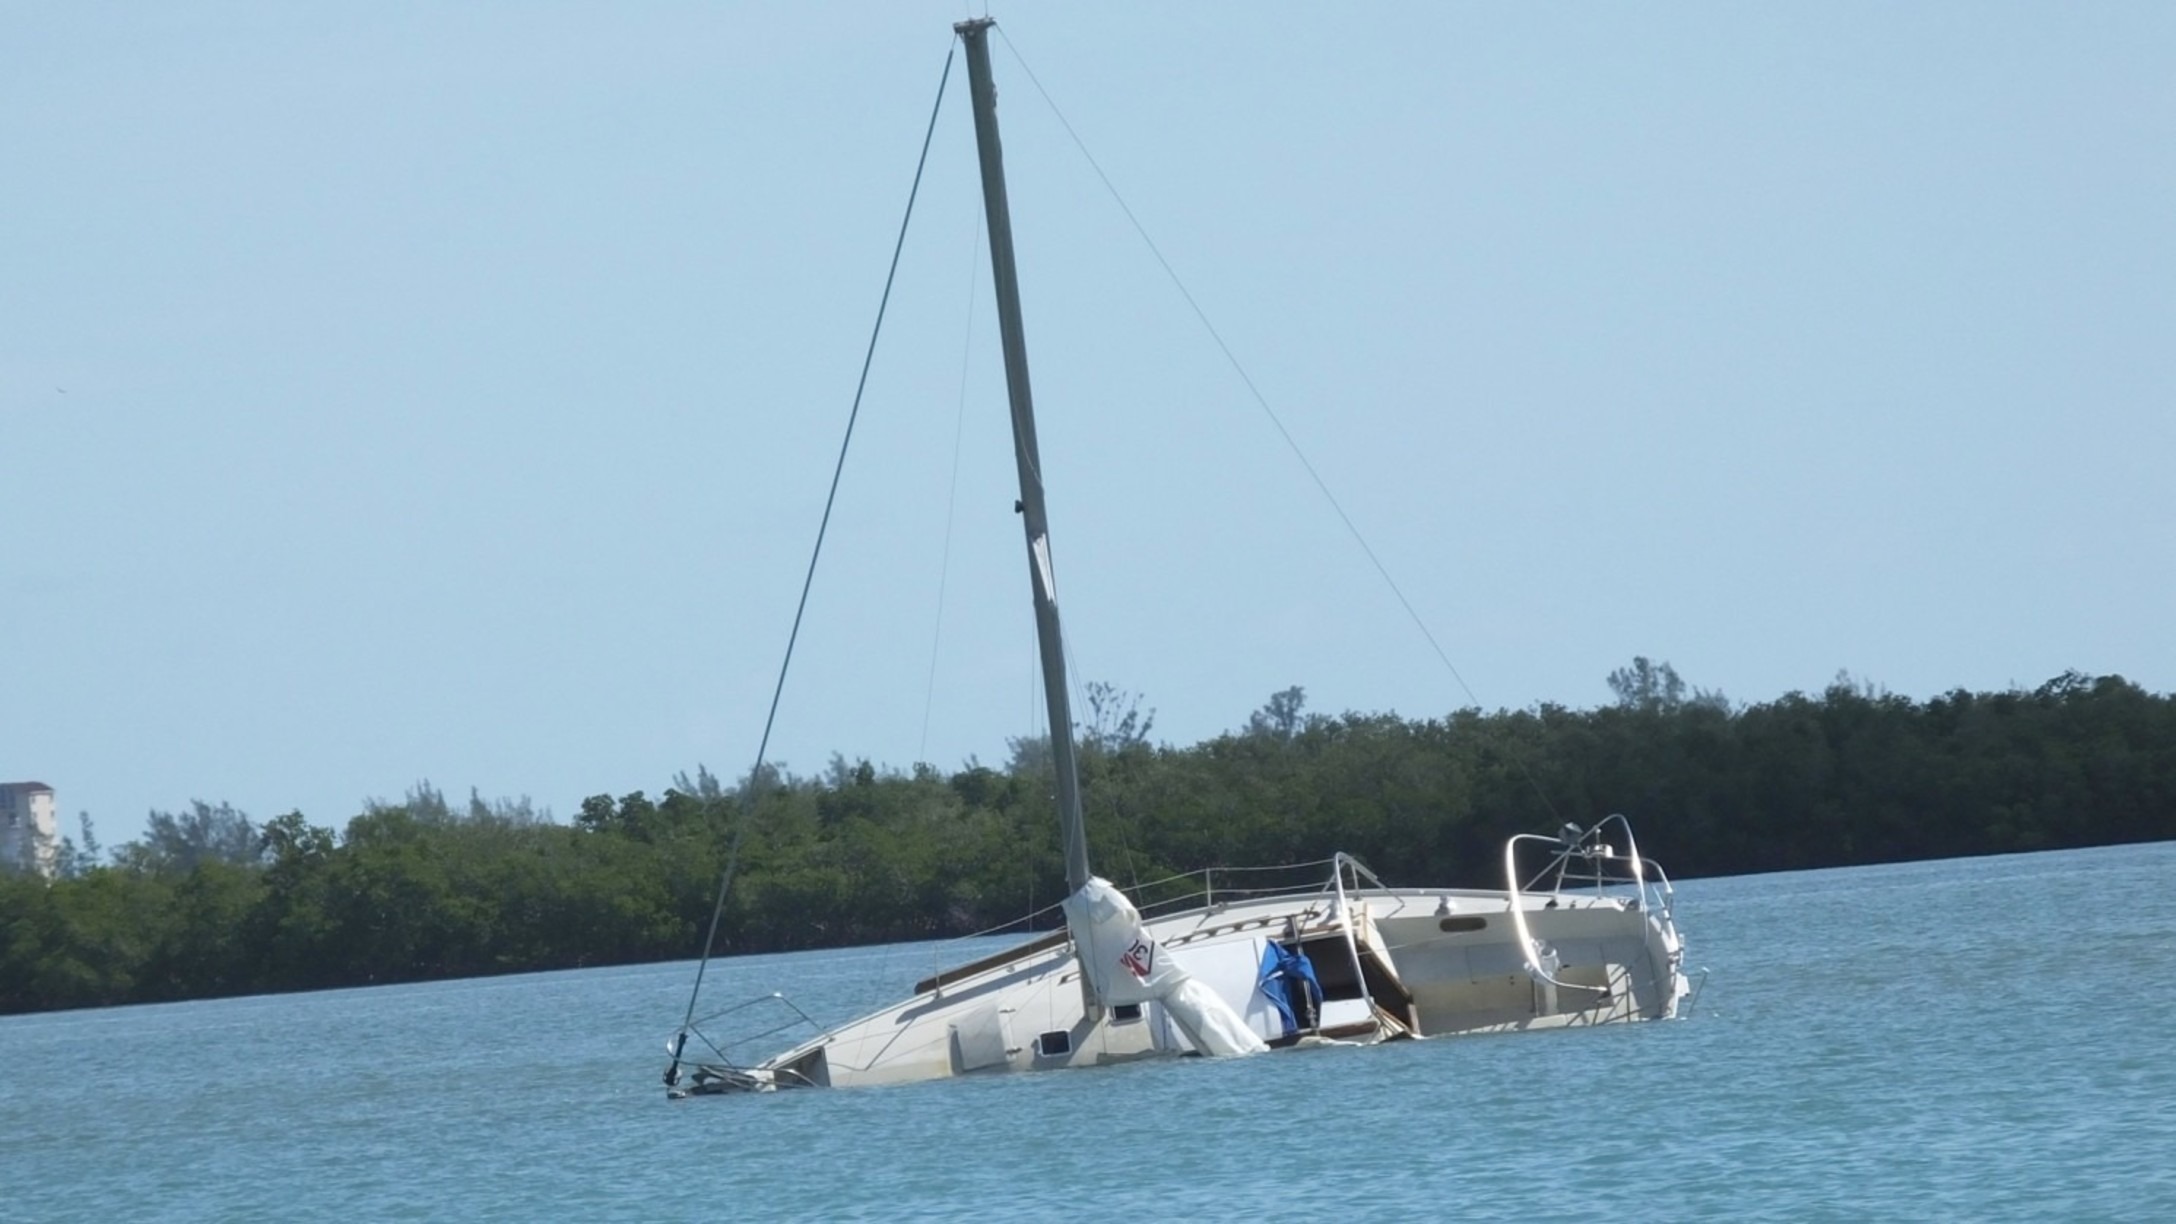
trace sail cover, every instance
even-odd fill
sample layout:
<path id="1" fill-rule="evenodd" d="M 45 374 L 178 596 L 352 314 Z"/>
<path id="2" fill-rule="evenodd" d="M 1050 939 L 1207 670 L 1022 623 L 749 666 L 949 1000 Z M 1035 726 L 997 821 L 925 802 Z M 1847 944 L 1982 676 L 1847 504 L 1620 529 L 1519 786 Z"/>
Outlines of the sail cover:
<path id="1" fill-rule="evenodd" d="M 1080 962 L 1098 1001 L 1104 1006 L 1159 1001 L 1195 1049 L 1210 1055 L 1253 1053 L 1268 1048 L 1218 993 L 1195 979 L 1146 930 L 1135 907 L 1115 886 L 1100 878 L 1092 878 L 1062 905 Z"/>

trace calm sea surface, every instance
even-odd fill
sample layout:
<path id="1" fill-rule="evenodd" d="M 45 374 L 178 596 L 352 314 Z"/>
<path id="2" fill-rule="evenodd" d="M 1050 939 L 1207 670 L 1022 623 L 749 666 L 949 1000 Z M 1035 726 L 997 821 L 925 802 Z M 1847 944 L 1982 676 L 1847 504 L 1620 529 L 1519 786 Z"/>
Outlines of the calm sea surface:
<path id="1" fill-rule="evenodd" d="M 1694 965 L 1713 969 L 1694 1016 L 1678 1023 L 1322 1050 L 852 1091 L 666 1102 L 657 1079 L 693 973 L 690 963 L 0 1019 L 0 1220 L 212 1219 L 1149 1218 L 1443 1217 L 2176 1219 L 2176 842 L 2147 846 L 1681 883 L 1678 898 Z M 785 990 L 821 1021 L 891 1000 L 926 970 L 979 949 L 916 945 L 714 962 L 707 1000 Z"/>

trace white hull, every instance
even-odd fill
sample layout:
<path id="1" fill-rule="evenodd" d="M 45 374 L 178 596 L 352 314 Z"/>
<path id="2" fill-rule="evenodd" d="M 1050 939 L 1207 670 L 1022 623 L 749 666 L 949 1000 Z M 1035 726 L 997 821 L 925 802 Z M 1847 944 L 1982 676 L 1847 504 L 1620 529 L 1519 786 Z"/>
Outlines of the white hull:
<path id="1" fill-rule="evenodd" d="M 1673 1016 L 1688 992 L 1679 937 L 1669 916 L 1667 888 L 1634 886 L 1629 892 L 1347 889 L 1337 881 L 1320 891 L 1236 900 L 1145 920 L 1145 930 L 1195 978 L 1207 984 L 1272 1048 L 1318 1037 L 1361 1041 L 1614 1023 Z M 709 1064 L 696 1070 L 693 1092 L 902 1083 L 971 1074 L 1081 1067 L 1193 1053 L 1184 1034 L 1158 1001 L 1108 1008 L 1088 1006 L 1073 941 L 1061 931 L 919 983 L 913 996 L 748 1067 Z M 1298 1007 L 1288 1019 L 1261 986 L 1260 968 L 1268 940 L 1306 952 L 1322 985 L 1320 1008 Z"/>
<path id="2" fill-rule="evenodd" d="M 1585 832 L 1568 825 L 1557 839 L 1514 837 L 1507 846 L 1505 890 L 1388 890 L 1345 855 L 1331 860 L 1328 885 L 1303 893 L 1224 895 L 1184 912 L 1144 919 L 1129 900 L 1091 872 L 1077 776 L 1063 646 L 986 35 L 986 17 L 955 24 L 966 55 L 1021 494 L 1015 503 L 1029 562 L 1067 888 L 1067 930 L 920 983 L 908 999 L 749 1066 L 692 1020 L 695 1007 L 671 1043 L 665 1083 L 674 1094 L 909 1082 L 988 1072 L 1054 1069 L 1191 1053 L 1239 1054 L 1316 1039 L 1358 1040 L 1606 1023 L 1671 1016 L 1687 992 L 1666 882 L 1641 859 L 1621 816 Z M 1523 887 L 1515 858 L 1521 842 L 1552 846 L 1551 865 Z M 680 1074 L 691 1038 L 716 1059 L 696 1062 L 691 1087 L 680 1088 Z M 1622 854 L 1599 836 L 1611 824 L 1623 828 Z M 718 906 L 732 877 L 730 854 Z"/>

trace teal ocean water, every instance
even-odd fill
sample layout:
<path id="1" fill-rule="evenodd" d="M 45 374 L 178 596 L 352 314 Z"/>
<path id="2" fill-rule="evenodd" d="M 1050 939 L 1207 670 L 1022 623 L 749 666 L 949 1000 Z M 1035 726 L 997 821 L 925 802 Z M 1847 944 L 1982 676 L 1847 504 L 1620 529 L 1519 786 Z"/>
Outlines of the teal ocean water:
<path id="1" fill-rule="evenodd" d="M 1713 971 L 1691 1019 L 1663 1024 L 1274 1054 L 853 1091 L 666 1102 L 657 1078 L 694 969 L 690 963 L 0 1019 L 0 1219 L 438 1219 L 1363 1218 L 2176 1219 L 2176 842 L 2149 846 L 1683 882 L 1678 893 L 1693 964 Z M 821 1021 L 890 1000 L 930 967 L 978 949 L 917 945 L 716 961 L 715 999 L 785 990 Z"/>

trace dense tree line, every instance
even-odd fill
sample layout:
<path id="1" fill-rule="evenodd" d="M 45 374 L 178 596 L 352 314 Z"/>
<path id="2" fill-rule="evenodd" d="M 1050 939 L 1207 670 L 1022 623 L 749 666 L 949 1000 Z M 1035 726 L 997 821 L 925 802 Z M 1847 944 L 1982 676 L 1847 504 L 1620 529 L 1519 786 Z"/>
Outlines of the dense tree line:
<path id="1" fill-rule="evenodd" d="M 224 804 L 153 815 L 144 838 L 102 857 L 85 822 L 85 847 L 67 846 L 62 879 L 0 873 L 0 1013 L 680 958 L 697 953 L 743 806 L 749 829 L 720 927 L 720 951 L 747 952 L 950 935 L 990 928 L 1055 902 L 1064 887 L 1043 742 L 1022 740 L 1005 768 L 887 770 L 839 759 L 816 778 L 771 771 L 733 788 L 702 771 L 661 791 L 589 798 L 565 825 L 515 802 L 451 804 L 426 784 L 398 804 L 370 803 L 337 833 L 294 812 L 259 825 Z M 1646 852 L 1683 878 L 2176 838 L 2176 700 L 2118 679 L 2066 674 L 2030 691 L 1963 692 L 1916 703 L 1843 678 L 1823 692 L 1741 707 L 1684 685 L 1669 667 L 1639 660 L 1610 677 L 1617 702 L 1596 710 L 1459 711 L 1440 719 L 1308 714 L 1299 688 L 1277 694 L 1239 730 L 1187 748 L 1153 745 L 1137 701 L 1093 685 L 1081 763 L 1093 855 L 1103 873 L 1128 884 L 1209 866 L 1307 861 L 1344 849 L 1394 884 L 1495 885 L 1502 839 L 1623 811 L 1634 819 Z"/>

